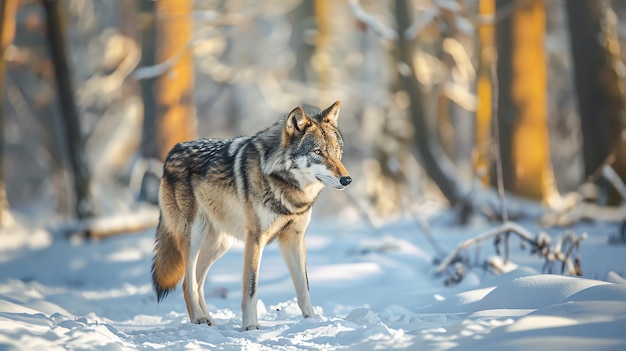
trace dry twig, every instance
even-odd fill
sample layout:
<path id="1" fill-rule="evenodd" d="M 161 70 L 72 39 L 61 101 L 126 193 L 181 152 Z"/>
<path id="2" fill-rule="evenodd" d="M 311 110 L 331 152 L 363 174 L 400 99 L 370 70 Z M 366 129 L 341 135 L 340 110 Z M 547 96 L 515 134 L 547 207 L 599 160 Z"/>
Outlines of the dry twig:
<path id="1" fill-rule="evenodd" d="M 457 248 L 446 257 L 436 269 L 435 274 L 441 274 L 449 270 L 454 274 L 459 275 L 459 268 L 452 265 L 459 262 L 464 251 L 473 246 L 478 246 L 487 240 L 498 236 L 504 233 L 511 233 L 516 234 L 525 242 L 531 245 L 531 254 L 537 254 L 545 259 L 544 271 L 551 273 L 555 262 L 562 262 L 562 274 L 567 267 L 567 273 L 573 275 L 581 275 L 580 261 L 577 255 L 572 259 L 572 255 L 578 250 L 581 241 L 587 238 L 586 234 L 578 235 L 571 231 L 569 231 L 560 236 L 553 247 L 551 247 L 551 238 L 544 232 L 540 232 L 536 235 L 514 222 L 509 221 L 498 227 L 489 230 L 475 237 L 466 240 L 456 247 Z M 453 281 L 459 281 L 463 276 L 454 278 Z"/>

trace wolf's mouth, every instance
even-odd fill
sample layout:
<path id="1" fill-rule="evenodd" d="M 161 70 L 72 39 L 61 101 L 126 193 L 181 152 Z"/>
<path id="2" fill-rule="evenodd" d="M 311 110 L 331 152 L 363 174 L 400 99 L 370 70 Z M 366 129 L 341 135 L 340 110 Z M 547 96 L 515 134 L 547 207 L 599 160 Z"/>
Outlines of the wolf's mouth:
<path id="1" fill-rule="evenodd" d="M 339 190 L 343 190 L 346 186 L 340 183 L 336 178 L 329 176 L 316 176 L 316 179 L 323 183 L 324 185 L 332 187 Z"/>

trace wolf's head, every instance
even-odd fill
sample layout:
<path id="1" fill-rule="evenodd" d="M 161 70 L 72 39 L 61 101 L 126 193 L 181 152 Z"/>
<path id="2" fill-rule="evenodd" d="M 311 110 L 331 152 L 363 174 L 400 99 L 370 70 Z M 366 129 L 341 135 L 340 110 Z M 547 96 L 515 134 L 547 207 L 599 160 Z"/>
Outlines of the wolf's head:
<path id="1" fill-rule="evenodd" d="M 281 143 L 291 160 L 290 173 L 302 184 L 308 184 L 319 181 L 328 186 L 341 190 L 351 183 L 352 179 L 341 161 L 343 150 L 343 140 L 338 128 L 337 121 L 341 103 L 337 101 L 325 110 L 309 115 L 300 107 L 295 108 L 287 117 L 284 124 Z"/>

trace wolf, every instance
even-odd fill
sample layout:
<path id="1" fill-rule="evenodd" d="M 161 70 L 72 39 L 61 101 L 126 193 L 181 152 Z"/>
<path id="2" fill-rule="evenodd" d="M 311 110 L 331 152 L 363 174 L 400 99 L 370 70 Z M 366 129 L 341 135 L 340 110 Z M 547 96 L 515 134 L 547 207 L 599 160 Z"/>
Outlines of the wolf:
<path id="1" fill-rule="evenodd" d="M 277 241 L 291 276 L 296 293 L 297 302 L 305 319 L 315 315 L 310 298 L 306 264 L 305 232 L 310 221 L 312 206 L 324 186 L 342 190 L 351 183 L 352 179 L 341 161 L 343 150 L 343 139 L 338 128 L 339 100 L 324 110 L 298 107 L 269 127 L 252 136 L 242 136 L 231 139 L 202 139 L 176 144 L 169 153 L 164 163 L 159 192 L 160 215 L 155 237 L 154 256 L 152 263 L 152 282 L 159 302 L 173 290 L 184 275 L 182 286 L 188 313 L 192 323 L 214 325 L 204 300 L 204 283 L 209 269 L 230 247 L 234 238 L 245 242 L 243 271 L 242 330 L 258 330 L 257 301 L 258 274 L 263 249 L 269 242 Z"/>

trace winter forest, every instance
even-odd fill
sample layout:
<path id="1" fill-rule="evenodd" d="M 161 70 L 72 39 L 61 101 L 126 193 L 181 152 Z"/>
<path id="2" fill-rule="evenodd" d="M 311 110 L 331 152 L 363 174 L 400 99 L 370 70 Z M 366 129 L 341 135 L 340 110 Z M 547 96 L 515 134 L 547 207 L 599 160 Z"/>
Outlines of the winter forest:
<path id="1" fill-rule="evenodd" d="M 181 349 L 260 350 L 408 349 L 417 350 L 531 349 L 614 350 L 626 348 L 626 111 L 626 1 L 611 0 L 222 0 L 0 0 L 0 350 L 56 349 L 175 350 Z M 164 159 L 174 144 L 199 138 L 228 138 L 254 134 L 303 104 L 324 108 L 340 100 L 339 126 L 345 140 L 343 161 L 354 182 L 344 190 L 325 189 L 317 200 L 307 235 L 307 267 L 315 318 L 302 319 L 288 270 L 276 245 L 266 247 L 259 276 L 259 331 L 241 332 L 241 284 L 243 244 L 239 242 L 209 270 L 204 296 L 217 326 L 190 324 L 180 287 L 158 305 L 150 279 L 155 229 L 159 219 L 158 194 Z"/>

